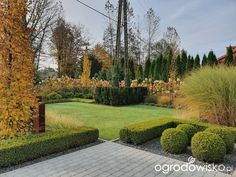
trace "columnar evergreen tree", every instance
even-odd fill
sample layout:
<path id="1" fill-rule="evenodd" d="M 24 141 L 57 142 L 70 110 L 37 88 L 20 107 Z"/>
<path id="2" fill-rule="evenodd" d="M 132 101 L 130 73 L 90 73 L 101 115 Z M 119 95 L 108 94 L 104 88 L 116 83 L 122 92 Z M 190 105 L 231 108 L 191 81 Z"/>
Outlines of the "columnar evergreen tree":
<path id="1" fill-rule="evenodd" d="M 164 59 L 163 57 L 162 63 L 161 67 L 162 65 L 162 69 L 161 74 L 162 72 L 161 80 L 162 80 L 166 82 L 168 81 L 168 77 L 169 73 L 168 68 L 168 61 L 165 57 Z"/>
<path id="2" fill-rule="evenodd" d="M 206 66 L 208 63 L 208 59 L 206 55 L 204 54 L 202 62 L 202 66 Z"/>
<path id="3" fill-rule="evenodd" d="M 211 66 L 217 65 L 218 61 L 217 62 L 217 58 L 213 51 L 210 51 L 208 55 L 208 64 Z"/>
<path id="4" fill-rule="evenodd" d="M 150 77 L 150 78 L 154 79 L 154 74 L 155 70 L 156 60 L 153 60 L 151 63 Z"/>
<path id="5" fill-rule="evenodd" d="M 143 80 L 143 69 L 142 65 L 138 65 L 137 70 L 136 78 L 140 81 Z"/>
<path id="6" fill-rule="evenodd" d="M 176 61 L 176 71 L 177 77 L 181 78 L 182 76 L 182 66 L 181 57 L 182 56 L 178 55 Z"/>
<path id="7" fill-rule="evenodd" d="M 161 77 L 162 72 L 161 74 L 162 70 L 162 61 L 163 57 L 162 54 L 158 56 L 158 59 L 157 57 L 155 64 L 156 62 L 155 66 L 154 75 L 154 80 L 161 80 L 162 75 Z"/>
<path id="8" fill-rule="evenodd" d="M 196 69 L 200 68 L 200 59 L 199 55 L 196 55 L 194 62 L 194 69 Z"/>
<path id="9" fill-rule="evenodd" d="M 181 73 L 182 71 L 181 75 L 183 76 L 186 71 L 188 59 L 187 54 L 187 52 L 183 50 L 181 54 L 181 61 L 182 65 L 181 63 L 182 66 Z"/>
<path id="10" fill-rule="evenodd" d="M 224 63 L 229 66 L 232 65 L 236 64 L 235 63 L 233 54 L 233 50 L 231 46 L 230 45 L 227 49 L 227 52 L 226 57 Z"/>
<path id="11" fill-rule="evenodd" d="M 145 63 L 144 74 L 144 78 L 149 78 L 151 71 L 150 73 L 151 69 L 151 60 L 148 58 Z"/>
<path id="12" fill-rule="evenodd" d="M 26 27 L 25 22 L 25 18 L 27 14 L 27 8 L 26 1 L 17 1 L 17 3 L 14 1 L 1 1 L 0 6 L 0 69 L 0 114 L 0 139 L 15 136 L 23 135 L 31 129 L 31 119 L 36 107 L 36 98 L 33 92 L 34 80 L 34 69 L 33 62 L 34 56 L 32 47 L 32 43 L 28 40 L 29 31 Z"/>
<path id="13" fill-rule="evenodd" d="M 189 55 L 187 59 L 186 71 L 189 72 L 192 70 L 192 57 Z"/>
<path id="14" fill-rule="evenodd" d="M 130 79 L 133 80 L 135 79 L 135 72 L 134 63 L 132 59 L 130 59 L 129 62 L 129 67 L 130 73 L 129 71 L 130 75 Z"/>

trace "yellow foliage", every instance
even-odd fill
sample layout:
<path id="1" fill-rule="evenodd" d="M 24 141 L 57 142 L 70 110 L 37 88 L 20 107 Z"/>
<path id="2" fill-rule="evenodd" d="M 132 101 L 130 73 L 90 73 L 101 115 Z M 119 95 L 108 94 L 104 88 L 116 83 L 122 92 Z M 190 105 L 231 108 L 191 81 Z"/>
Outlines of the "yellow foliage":
<path id="1" fill-rule="evenodd" d="M 86 50 L 83 60 L 83 72 L 81 78 L 81 82 L 83 87 L 89 87 L 90 83 L 90 79 L 91 67 L 91 61 L 89 59 L 88 53 Z"/>
<path id="2" fill-rule="evenodd" d="M 102 68 L 105 69 L 110 69 L 112 66 L 112 60 L 111 58 L 102 45 L 98 44 L 97 44 L 94 49 L 94 53 L 96 57 L 100 60 L 101 60 L 102 64 Z"/>
<path id="3" fill-rule="evenodd" d="M 24 18 L 27 13 L 27 8 L 26 1 L 21 0 L 17 3 L 14 1 L 1 1 L 0 10 L 0 79 L 0 127 L 1 131 L 0 134 L 0 138 L 6 138 L 10 137 L 17 136 L 27 133 L 31 128 L 31 119 L 35 109 L 36 101 L 36 97 L 32 90 L 34 83 L 33 59 L 34 57 L 31 43 L 28 39 L 29 30 L 25 26 L 25 22 Z"/>

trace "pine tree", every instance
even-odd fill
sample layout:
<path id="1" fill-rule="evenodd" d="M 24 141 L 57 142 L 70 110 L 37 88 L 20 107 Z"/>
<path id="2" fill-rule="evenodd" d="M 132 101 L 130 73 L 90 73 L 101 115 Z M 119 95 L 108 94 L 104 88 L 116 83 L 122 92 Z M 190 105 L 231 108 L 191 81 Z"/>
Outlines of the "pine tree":
<path id="1" fill-rule="evenodd" d="M 194 61 L 194 69 L 196 69 L 200 68 L 200 58 L 198 54 L 197 54 Z"/>
<path id="2" fill-rule="evenodd" d="M 91 62 L 89 58 L 88 52 L 86 51 L 84 55 L 83 62 L 83 70 L 81 78 L 81 82 L 83 87 L 89 87 L 90 83 L 91 67 Z"/>
<path id="3" fill-rule="evenodd" d="M 202 62 L 202 66 L 206 66 L 208 63 L 208 59 L 206 55 L 204 54 Z"/>
<path id="4" fill-rule="evenodd" d="M 17 3 L 14 1 L 1 1 L 0 6 L 0 69 L 0 114 L 0 139 L 5 138 L 22 135 L 26 133 L 31 130 L 32 115 L 36 110 L 36 98 L 33 92 L 34 82 L 34 70 L 33 61 L 34 57 L 32 45 L 28 38 L 29 32 L 25 25 L 25 18 L 27 14 L 27 6 L 26 1 L 17 1 Z"/>
<path id="5" fill-rule="evenodd" d="M 151 71 L 150 73 L 151 69 L 151 60 L 148 58 L 145 63 L 144 74 L 144 78 L 149 78 Z"/>
<path id="6" fill-rule="evenodd" d="M 225 64 L 229 66 L 234 64 L 235 60 L 234 62 L 233 50 L 231 46 L 230 45 L 227 49 L 227 53 L 224 63 Z"/>
<path id="7" fill-rule="evenodd" d="M 210 51 L 208 55 L 208 63 L 210 66 L 214 66 L 217 65 L 217 61 L 218 63 L 217 58 L 213 51 Z"/>

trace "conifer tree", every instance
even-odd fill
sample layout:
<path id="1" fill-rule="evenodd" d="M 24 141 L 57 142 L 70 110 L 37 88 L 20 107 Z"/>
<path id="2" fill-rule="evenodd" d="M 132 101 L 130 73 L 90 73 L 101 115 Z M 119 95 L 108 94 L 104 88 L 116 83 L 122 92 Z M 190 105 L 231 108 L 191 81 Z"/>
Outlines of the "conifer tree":
<path id="1" fill-rule="evenodd" d="M 0 69 L 0 130 L 0 138 L 6 138 L 15 136 L 19 136 L 24 134 L 31 130 L 32 115 L 36 110 L 36 98 L 33 92 L 34 80 L 34 69 L 33 62 L 34 56 L 32 47 L 32 43 L 28 40 L 29 31 L 26 27 L 25 22 L 25 18 L 27 14 L 27 6 L 26 1 L 20 1 L 1 1 L 0 6 Z"/>
<path id="2" fill-rule="evenodd" d="M 151 71 L 150 73 L 151 67 L 151 60 L 148 58 L 145 63 L 144 74 L 144 78 L 149 78 Z"/>
<path id="3" fill-rule="evenodd" d="M 197 54 L 194 61 L 194 69 L 196 69 L 200 68 L 200 58 L 198 54 Z"/>
<path id="4" fill-rule="evenodd" d="M 181 78 L 182 76 L 182 68 L 181 57 L 182 56 L 178 55 L 176 61 L 176 71 L 177 77 Z"/>
<path id="5" fill-rule="evenodd" d="M 211 66 L 217 65 L 217 58 L 213 51 L 210 51 L 208 55 L 208 64 Z"/>
<path id="6" fill-rule="evenodd" d="M 188 61 L 187 52 L 183 50 L 181 54 L 181 63 L 182 69 L 181 70 L 182 74 L 181 74 L 183 77 L 184 73 L 186 73 L 187 63 Z"/>
<path id="7" fill-rule="evenodd" d="M 230 45 L 227 49 L 227 52 L 226 57 L 224 63 L 229 66 L 234 64 L 235 63 L 233 54 L 233 50 L 231 46 Z"/>
<path id="8" fill-rule="evenodd" d="M 150 78 L 154 79 L 154 74 L 155 70 L 156 60 L 153 60 L 151 63 L 151 69 L 150 74 Z"/>
<path id="9" fill-rule="evenodd" d="M 136 78 L 140 81 L 144 80 L 143 79 L 143 69 L 142 65 L 138 65 L 137 72 L 136 76 L 138 76 Z"/>
<path id="10" fill-rule="evenodd" d="M 130 73 L 129 71 L 130 75 L 130 79 L 133 80 L 135 79 L 135 72 L 134 63 L 132 59 L 130 59 L 129 62 L 129 67 Z"/>
<path id="11" fill-rule="evenodd" d="M 161 54 L 156 60 L 154 74 L 154 80 L 161 80 L 162 65 L 162 60 L 163 56 Z"/>
<path id="12" fill-rule="evenodd" d="M 202 62 L 202 66 L 206 66 L 208 64 L 208 60 L 206 55 L 204 54 Z"/>
<path id="13" fill-rule="evenodd" d="M 166 82 L 168 81 L 168 77 L 169 73 L 168 68 L 168 60 L 165 58 L 163 58 L 162 63 L 161 79 L 162 80 Z"/>

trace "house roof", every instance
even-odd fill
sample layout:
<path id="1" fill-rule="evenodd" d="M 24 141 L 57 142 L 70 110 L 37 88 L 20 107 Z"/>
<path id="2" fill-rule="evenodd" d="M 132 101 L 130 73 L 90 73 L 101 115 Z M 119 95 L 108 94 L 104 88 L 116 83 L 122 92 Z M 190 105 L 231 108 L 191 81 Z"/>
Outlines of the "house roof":
<path id="1" fill-rule="evenodd" d="M 226 54 L 218 58 L 218 62 L 220 63 L 224 63 L 225 57 L 226 59 Z M 233 54 L 236 58 L 236 46 L 232 46 L 233 52 Z"/>

